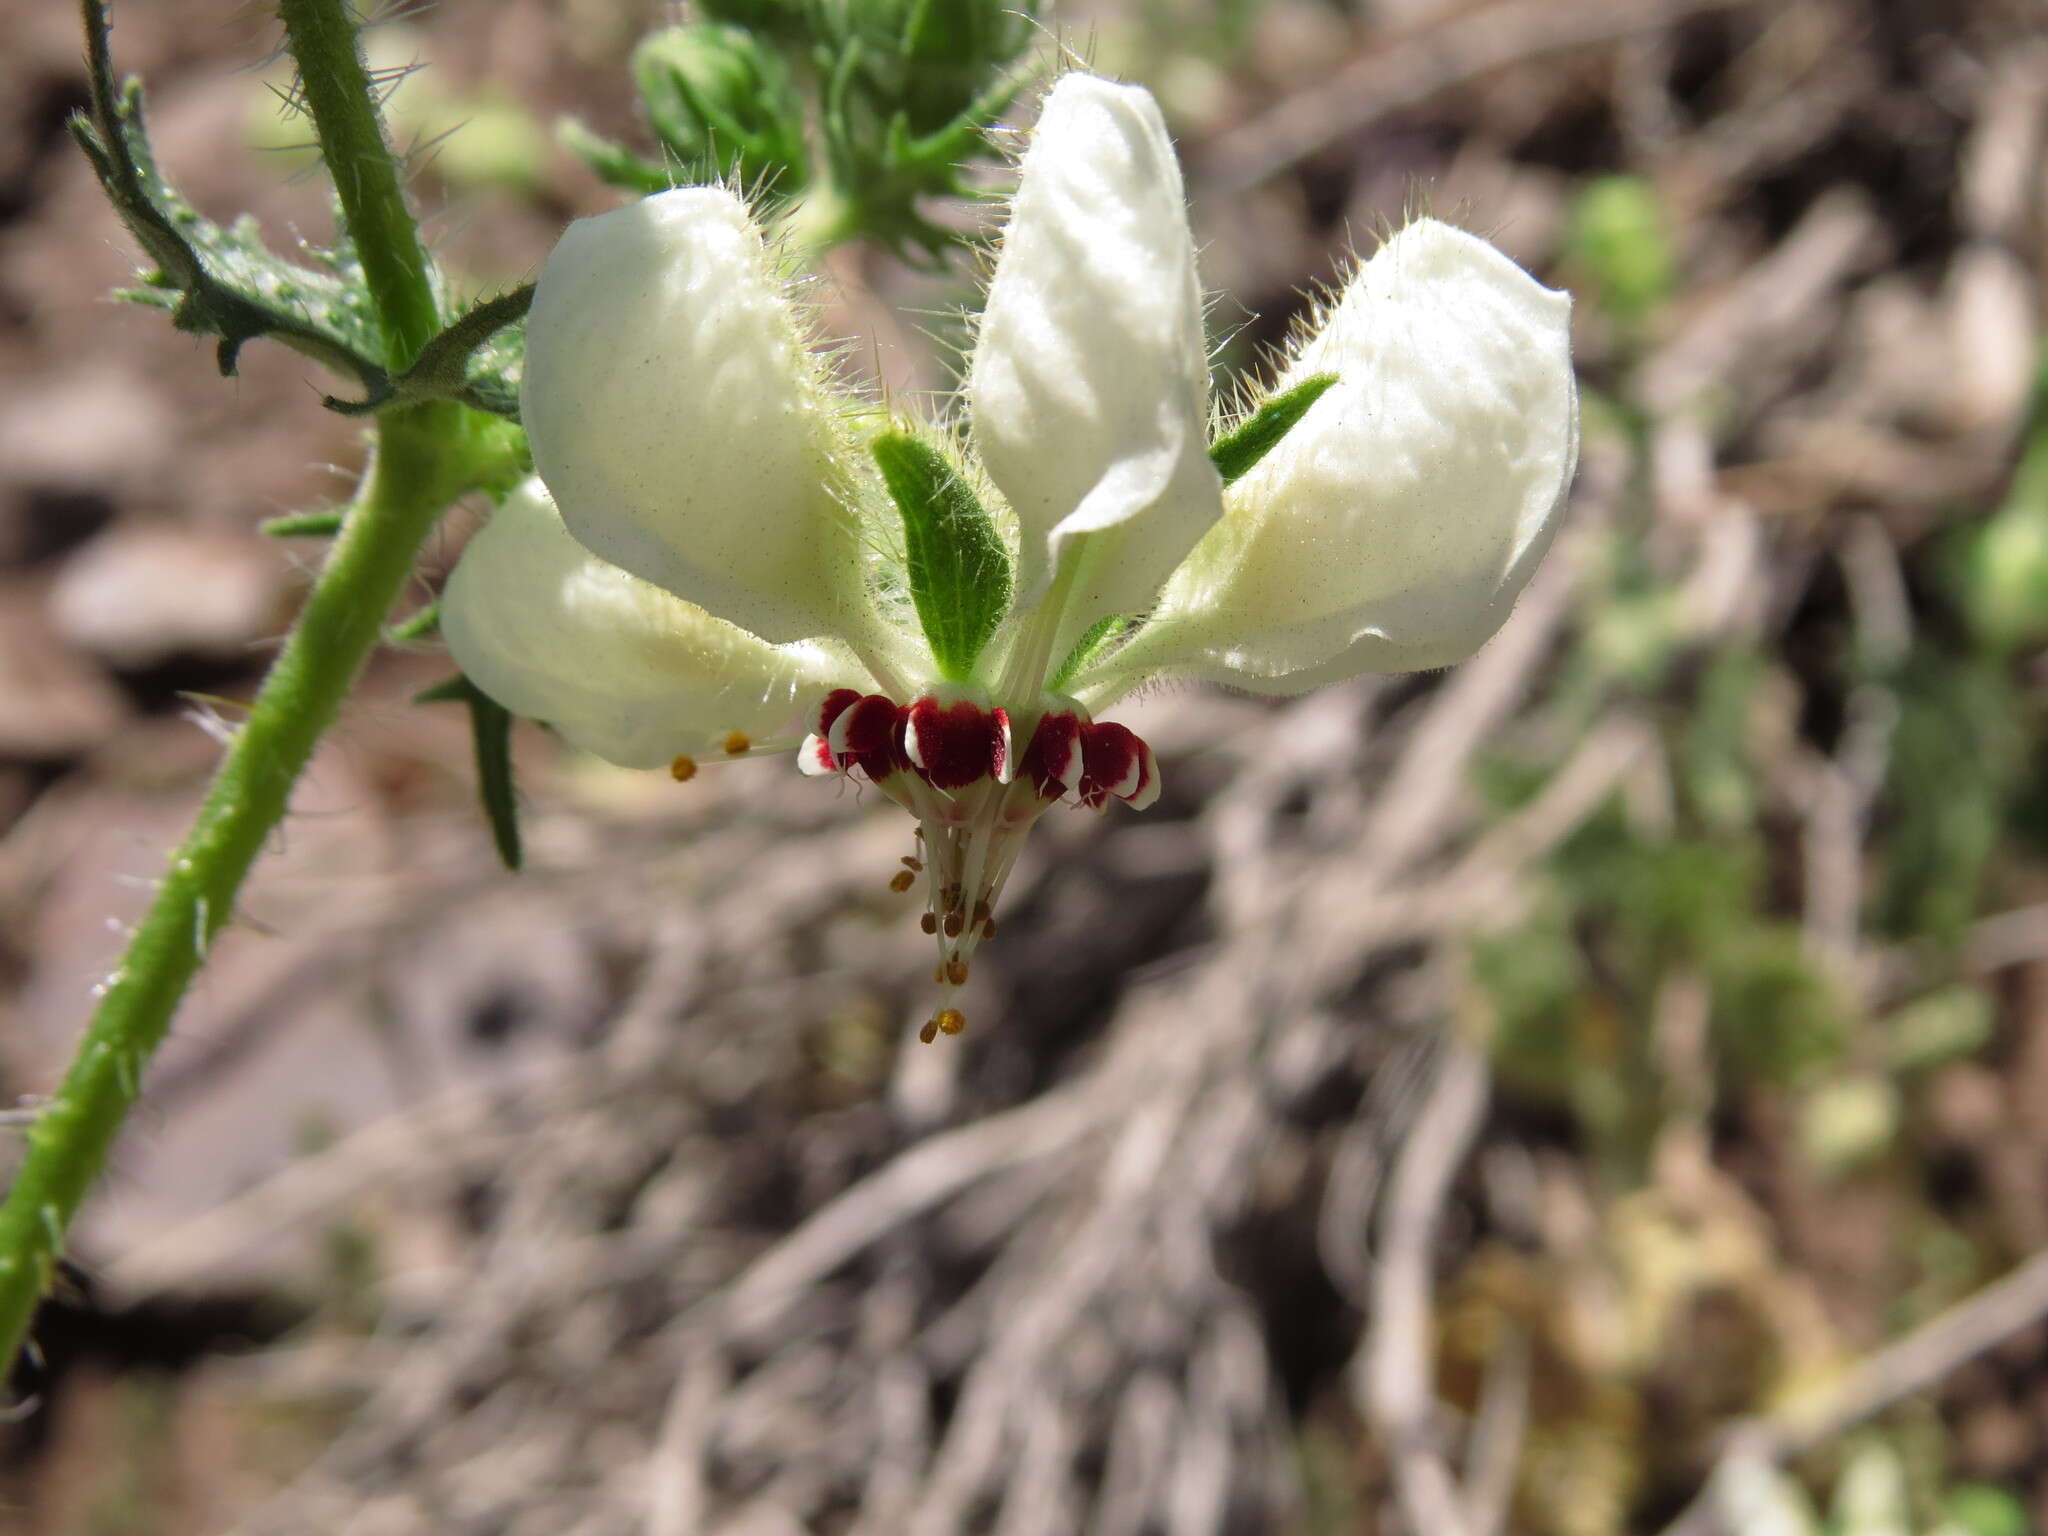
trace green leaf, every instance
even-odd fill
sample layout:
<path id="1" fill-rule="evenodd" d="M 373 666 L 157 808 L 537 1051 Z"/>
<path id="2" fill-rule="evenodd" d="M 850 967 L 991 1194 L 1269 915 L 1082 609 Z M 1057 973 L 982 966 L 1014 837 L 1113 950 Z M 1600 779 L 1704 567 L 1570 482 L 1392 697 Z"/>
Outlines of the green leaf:
<path id="1" fill-rule="evenodd" d="M 964 681 L 1011 604 L 1013 578 L 1008 553 L 991 517 L 947 458 L 922 438 L 893 430 L 878 437 L 870 447 L 904 522 L 908 572 L 913 600 L 940 671 L 950 681 Z"/>
<path id="2" fill-rule="evenodd" d="M 2032 1526 L 2023 1507 L 2008 1491 L 1988 1484 L 1960 1484 L 1950 1489 L 1943 1500 L 1947 1522 L 1942 1532 L 1953 1530 L 1960 1536 L 2025 1536 Z"/>
<path id="3" fill-rule="evenodd" d="M 1281 394 L 1268 398 L 1253 415 L 1215 442 L 1209 450 L 1212 461 L 1226 486 L 1242 477 L 1271 451 L 1338 379 L 1334 374 L 1317 374 Z"/>
<path id="4" fill-rule="evenodd" d="M 233 375 L 240 348 L 253 338 L 270 337 L 375 392 L 383 385 L 386 348 L 352 248 L 342 241 L 329 251 L 310 250 L 317 267 L 285 261 L 263 245 L 250 218 L 224 228 L 201 216 L 159 173 L 147 136 L 139 82 L 114 82 L 104 4 L 84 6 L 91 104 L 68 125 L 118 214 L 153 265 L 138 288 L 123 291 L 121 297 L 167 310 L 178 330 L 218 338 L 217 361 L 223 375 Z"/>
<path id="5" fill-rule="evenodd" d="M 499 856 L 506 869 L 517 872 L 522 864 L 522 850 L 516 810 L 514 777 L 509 754 L 512 714 L 475 686 L 466 676 L 459 675 L 414 694 L 412 703 L 461 702 L 469 709 L 480 800 Z"/>

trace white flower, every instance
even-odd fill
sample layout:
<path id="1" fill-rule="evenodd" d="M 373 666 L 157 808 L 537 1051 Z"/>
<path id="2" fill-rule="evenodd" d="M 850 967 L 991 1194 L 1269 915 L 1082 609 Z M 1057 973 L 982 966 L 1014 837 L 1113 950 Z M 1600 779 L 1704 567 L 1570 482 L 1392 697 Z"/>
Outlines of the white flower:
<path id="1" fill-rule="evenodd" d="M 1486 242 L 1427 218 L 1406 226 L 1360 267 L 1242 424 L 1213 446 L 1200 291 L 1177 165 L 1156 105 L 1143 90 L 1070 73 L 1048 95 L 1021 172 L 968 376 L 967 452 L 949 429 L 893 423 L 827 376 L 765 240 L 738 199 L 721 188 L 683 188 L 571 226 L 544 269 L 529 319 L 523 412 L 539 477 L 514 494 L 470 544 L 443 597 L 443 629 L 462 670 L 496 700 L 614 763 L 694 772 L 697 757 L 795 749 L 806 773 L 861 773 L 918 817 L 920 847 L 891 884 L 929 873 L 925 925 L 940 941 L 939 980 L 960 986 L 1027 827 L 1054 802 L 1151 804 L 1159 772 L 1142 740 L 1094 714 L 1146 679 L 1180 676 L 1287 694 L 1357 673 L 1443 666 L 1466 657 L 1497 629 L 1551 538 L 1571 480 L 1578 441 L 1566 295 L 1541 287 Z M 958 1030 L 962 1014 L 943 1007 L 925 1032 Z"/>

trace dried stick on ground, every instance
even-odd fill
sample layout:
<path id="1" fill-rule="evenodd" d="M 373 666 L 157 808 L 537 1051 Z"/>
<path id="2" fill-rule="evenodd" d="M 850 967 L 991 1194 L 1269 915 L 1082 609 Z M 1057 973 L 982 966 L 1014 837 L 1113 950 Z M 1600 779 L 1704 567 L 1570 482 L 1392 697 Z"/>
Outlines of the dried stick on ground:
<path id="1" fill-rule="evenodd" d="M 1455 1039 L 1446 1044 L 1442 1060 L 1392 1174 L 1375 1275 L 1367 1346 L 1354 1361 L 1354 1396 L 1377 1431 L 1393 1467 L 1399 1504 L 1411 1536 L 1470 1536 L 1466 1505 L 1441 1444 L 1431 1362 L 1435 1333 L 1432 1320 L 1433 1266 L 1439 1224 L 1453 1183 L 1478 1134 L 1489 1097 L 1488 1072 L 1482 1055 Z"/>
<path id="2" fill-rule="evenodd" d="M 2048 1316 L 2048 1252 L 2043 1252 L 1893 1344 L 1858 1363 L 1825 1392 L 1806 1399 L 1773 1416 L 1741 1425 L 1731 1432 L 1729 1448 L 1698 1497 L 1663 1536 L 1742 1536 L 1726 1519 L 1725 1492 L 1747 1466 L 1776 1463 L 1810 1450 L 1907 1398 L 1932 1389 L 1961 1366 Z"/>
<path id="3" fill-rule="evenodd" d="M 1382 117 L 1421 104 L 1439 92 L 1509 65 L 1664 28 L 1691 14 L 1749 4 L 1755 0 L 1508 0 L 1396 39 L 1366 53 L 1317 86 L 1294 94 L 1257 118 L 1218 138 L 1204 162 L 1205 179 L 1218 193 L 1240 192 Z"/>

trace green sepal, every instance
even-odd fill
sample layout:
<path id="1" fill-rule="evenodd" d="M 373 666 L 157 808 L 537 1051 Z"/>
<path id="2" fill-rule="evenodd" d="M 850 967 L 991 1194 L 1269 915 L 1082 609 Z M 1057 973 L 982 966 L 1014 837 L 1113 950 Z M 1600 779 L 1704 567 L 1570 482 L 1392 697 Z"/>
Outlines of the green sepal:
<path id="1" fill-rule="evenodd" d="M 940 672 L 949 681 L 967 681 L 980 654 L 1009 609 L 1014 585 L 1010 559 L 993 519 L 947 457 L 923 439 L 906 432 L 890 431 L 876 437 L 870 448 L 904 523 L 907 573 L 913 601 Z"/>
<path id="2" fill-rule="evenodd" d="M 1114 648 L 1126 635 L 1137 627 L 1139 621 L 1133 617 L 1111 614 L 1100 619 L 1084 633 L 1055 671 L 1048 685 L 1049 691 L 1059 694 L 1070 692 L 1074 678 L 1091 663 Z"/>
<path id="3" fill-rule="evenodd" d="M 438 636 L 440 628 L 440 614 L 439 599 L 434 599 L 427 602 L 412 614 L 389 629 L 386 636 L 393 643 L 411 643 Z"/>
<path id="4" fill-rule="evenodd" d="M 414 694 L 413 704 L 460 702 L 468 707 L 480 799 L 499 858 L 507 869 L 516 873 L 522 865 L 522 849 L 516 811 L 514 778 L 510 758 L 511 713 L 477 688 L 466 676 L 458 675 Z"/>
<path id="5" fill-rule="evenodd" d="M 536 285 L 527 283 L 489 300 L 481 301 L 426 343 L 411 366 L 397 377 L 382 376 L 361 402 L 327 396 L 322 403 L 342 415 L 358 416 L 435 400 L 453 400 L 488 414 L 518 419 L 519 380 L 524 358 L 524 328 L 514 329 L 530 309 Z"/>
<path id="6" fill-rule="evenodd" d="M 147 137 L 140 83 L 113 79 L 105 5 L 88 0 L 84 7 L 91 106 L 68 123 L 115 210 L 153 265 L 137 288 L 120 291 L 120 297 L 167 310 L 178 330 L 217 338 L 217 363 L 224 377 L 234 373 L 240 348 L 253 338 L 270 337 L 376 392 L 384 383 L 386 347 L 352 249 L 345 241 L 328 250 L 308 250 L 317 267 L 285 261 L 261 243 L 254 221 L 246 217 L 225 228 L 203 217 L 160 175 Z"/>
<path id="7" fill-rule="evenodd" d="M 345 523 L 345 512 L 337 510 L 285 515 L 264 520 L 258 526 L 259 532 L 272 537 L 332 537 L 339 534 Z"/>
<path id="8" fill-rule="evenodd" d="M 1269 398 L 1250 417 L 1215 442 L 1209 450 L 1211 460 L 1226 486 L 1242 477 L 1271 451 L 1338 379 L 1334 374 L 1317 374 L 1281 394 Z"/>
<path id="9" fill-rule="evenodd" d="M 556 131 L 559 142 L 584 162 L 597 177 L 608 185 L 636 196 L 648 196 L 669 190 L 680 184 L 679 168 L 656 163 L 613 141 L 594 132 L 578 119 L 566 116 L 557 120 Z"/>

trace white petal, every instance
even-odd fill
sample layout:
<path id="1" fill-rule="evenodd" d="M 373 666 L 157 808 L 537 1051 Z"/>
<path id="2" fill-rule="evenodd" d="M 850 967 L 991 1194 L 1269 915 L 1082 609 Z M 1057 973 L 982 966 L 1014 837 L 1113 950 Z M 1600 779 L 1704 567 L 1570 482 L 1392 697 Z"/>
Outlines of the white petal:
<path id="1" fill-rule="evenodd" d="M 515 713 L 547 722 L 574 744 L 625 767 L 651 767 L 713 748 L 734 729 L 758 740 L 795 732 L 804 708 L 832 686 L 873 687 L 863 671 L 834 647 L 807 643 L 773 646 L 599 559 L 569 535 L 539 480 L 531 480 L 505 502 L 469 543 L 448 582 L 441 603 L 441 628 L 456 662 L 483 691 Z"/>
<path id="2" fill-rule="evenodd" d="M 1177 162 L 1157 106 L 1144 90 L 1070 73 L 1048 95 L 1027 156 L 980 327 L 967 389 L 979 457 L 1021 522 L 1020 599 L 1036 602 L 1069 540 L 1093 533 L 1071 602 L 1078 629 L 1104 613 L 1144 611 L 1165 577 L 1221 513 L 1220 486 L 1206 455 L 1207 365 L 1196 263 Z"/>
<path id="3" fill-rule="evenodd" d="M 1577 401 L 1569 347 L 1569 295 L 1544 288 L 1484 240 L 1426 218 L 1403 229 L 1357 272 L 1325 326 L 1299 352 L 1279 387 L 1329 372 L 1339 379 L 1271 453 L 1226 493 L 1227 513 L 1173 576 L 1149 625 L 1115 660 L 1119 669 L 1162 668 L 1264 692 L 1291 693 L 1363 671 L 1400 671 L 1448 665 L 1469 655 L 1498 629 L 1552 538 L 1577 462 Z"/>
<path id="4" fill-rule="evenodd" d="M 545 265 L 528 319 L 522 409 L 536 465 L 576 537 L 608 561 L 773 641 L 844 632 L 859 622 L 862 580 L 855 530 L 828 490 L 834 436 L 815 368 L 744 204 L 721 188 L 683 188 L 571 224 Z"/>

